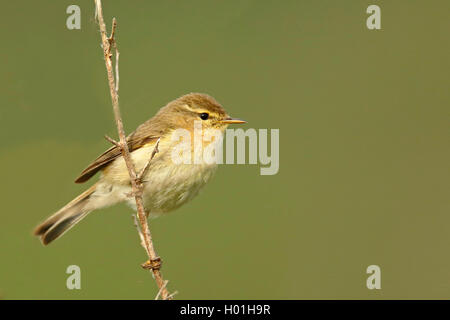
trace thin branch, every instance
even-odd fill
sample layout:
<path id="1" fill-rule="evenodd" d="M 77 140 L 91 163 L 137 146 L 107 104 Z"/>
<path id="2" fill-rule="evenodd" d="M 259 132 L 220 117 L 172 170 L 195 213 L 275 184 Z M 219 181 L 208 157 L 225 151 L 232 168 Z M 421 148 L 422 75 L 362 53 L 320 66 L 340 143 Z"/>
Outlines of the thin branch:
<path id="1" fill-rule="evenodd" d="M 167 297 L 167 301 L 168 300 L 174 299 L 173 298 L 177 293 L 178 295 L 178 291 L 175 291 Z"/>
<path id="2" fill-rule="evenodd" d="M 167 285 L 169 281 L 167 280 L 166 280 L 163 286 L 159 291 L 156 297 L 155 296 L 155 300 L 158 300 L 160 296 L 162 291 Z"/>
<path id="3" fill-rule="evenodd" d="M 108 137 L 107 138 L 110 142 L 119 147 L 127 167 L 131 182 L 132 192 L 136 202 L 137 214 L 141 230 L 140 235 L 147 253 L 149 260 L 141 266 L 151 270 L 158 287 L 161 292 L 162 299 L 171 299 L 160 270 L 161 266 L 161 259 L 157 255 L 154 248 L 150 231 L 148 225 L 142 197 L 143 187 L 141 179 L 138 178 L 134 164 L 131 159 L 119 107 L 118 92 L 118 58 L 119 54 L 114 36 L 116 31 L 117 23 L 116 18 L 113 19 L 111 35 L 109 38 L 107 35 L 106 27 L 103 16 L 101 0 L 95 0 L 96 10 L 96 15 L 99 25 L 108 80 L 112 102 L 115 120 L 118 132 L 119 138 L 118 142 Z M 116 58 L 116 71 L 114 76 L 111 48 L 115 48 Z M 157 151 L 157 145 L 150 159 L 151 160 Z"/>
<path id="4" fill-rule="evenodd" d="M 114 145 L 120 148 L 120 147 L 119 143 L 107 135 L 104 135 L 105 139 Z"/>
<path id="5" fill-rule="evenodd" d="M 142 182 L 143 182 L 142 180 L 148 170 L 150 163 L 154 157 L 159 151 L 158 146 L 159 148 L 160 138 L 158 138 L 153 151 L 149 159 L 145 165 L 142 169 L 137 176 L 137 180 L 138 179 Z"/>
<path id="6" fill-rule="evenodd" d="M 145 239 L 142 232 L 140 227 L 138 223 L 138 221 L 136 215 L 133 214 L 132 216 L 134 224 L 137 230 L 139 237 L 140 238 L 142 247 L 146 250 L 149 255 L 145 242 Z"/>
<path id="7" fill-rule="evenodd" d="M 120 54 L 118 50 L 117 43 L 114 38 L 115 32 L 117 25 L 117 21 L 114 17 L 112 23 L 112 29 L 111 34 L 108 40 L 109 40 L 110 44 L 115 50 L 115 90 L 117 95 L 118 95 L 119 87 L 119 56 Z"/>
<path id="8" fill-rule="evenodd" d="M 115 31 L 117 27 L 117 22 L 116 18 L 113 18 L 112 23 L 111 33 L 109 39 L 111 44 L 114 41 Z"/>
<path id="9" fill-rule="evenodd" d="M 115 42 L 114 41 L 115 55 L 115 60 L 116 64 L 115 71 L 116 83 L 115 90 L 118 95 L 119 87 L 119 56 L 120 54 L 117 48 L 117 46 Z"/>

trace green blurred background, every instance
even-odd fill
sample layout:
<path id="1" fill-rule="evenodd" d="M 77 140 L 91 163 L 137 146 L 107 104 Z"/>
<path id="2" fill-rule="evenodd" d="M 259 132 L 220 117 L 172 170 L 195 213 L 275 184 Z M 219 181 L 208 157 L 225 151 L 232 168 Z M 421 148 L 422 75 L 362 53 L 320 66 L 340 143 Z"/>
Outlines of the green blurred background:
<path id="1" fill-rule="evenodd" d="M 104 1 L 103 7 L 109 30 L 112 16 L 117 17 L 119 25 L 117 36 L 120 52 L 120 98 L 125 127 L 128 133 L 169 101 L 190 91 L 207 92 L 220 101 L 232 115 L 248 120 L 247 128 L 280 128 L 280 172 L 275 176 L 261 176 L 257 165 L 223 165 L 214 179 L 195 200 L 168 216 L 150 221 L 157 250 L 164 260 L 163 272 L 171 291 L 178 290 L 177 299 L 260 298 L 276 299 L 333 298 L 450 298 L 449 148 L 449 1 L 271 1 L 251 0 L 229 1 Z M 43 247 L 31 233 L 34 226 L 92 184 L 76 185 L 73 180 L 88 163 L 109 146 L 102 135 L 116 136 L 98 29 L 94 21 L 93 1 L 2 1 L 0 25 L 0 122 L 1 144 L 0 297 L 4 299 L 153 299 L 157 291 L 150 274 L 138 266 L 146 260 L 126 206 L 117 206 L 94 213 L 50 247 Z M 382 30 L 372 32 L 366 28 L 366 8 L 374 2 L 381 7 Z M 82 9 L 81 31 L 66 29 L 66 7 L 76 2 Z M 366 267 L 373 264 L 381 266 L 382 290 L 366 289 Z M 81 290 L 67 290 L 65 268 L 73 263 L 81 267 Z"/>

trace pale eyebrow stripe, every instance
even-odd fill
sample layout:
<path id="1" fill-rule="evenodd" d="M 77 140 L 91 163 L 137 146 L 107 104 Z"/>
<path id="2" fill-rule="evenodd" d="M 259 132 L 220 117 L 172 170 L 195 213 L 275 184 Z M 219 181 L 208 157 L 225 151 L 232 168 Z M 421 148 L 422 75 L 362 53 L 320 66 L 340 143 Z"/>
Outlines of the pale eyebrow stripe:
<path id="1" fill-rule="evenodd" d="M 183 106 L 190 111 L 198 114 L 202 113 L 206 113 L 210 114 L 212 112 L 209 112 L 209 111 L 205 109 L 195 110 L 188 105 L 189 104 L 184 104 Z"/>
<path id="2" fill-rule="evenodd" d="M 188 104 L 184 104 L 183 106 L 190 111 L 197 113 L 197 111 L 191 108 Z"/>

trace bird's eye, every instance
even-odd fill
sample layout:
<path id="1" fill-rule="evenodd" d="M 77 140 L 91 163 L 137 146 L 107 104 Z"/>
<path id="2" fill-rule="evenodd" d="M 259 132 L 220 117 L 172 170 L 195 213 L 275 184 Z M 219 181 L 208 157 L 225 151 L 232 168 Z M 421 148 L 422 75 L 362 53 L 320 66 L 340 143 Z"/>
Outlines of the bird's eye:
<path id="1" fill-rule="evenodd" d="M 209 114 L 207 113 L 202 113 L 201 112 L 200 117 L 202 120 L 207 120 L 209 118 Z"/>

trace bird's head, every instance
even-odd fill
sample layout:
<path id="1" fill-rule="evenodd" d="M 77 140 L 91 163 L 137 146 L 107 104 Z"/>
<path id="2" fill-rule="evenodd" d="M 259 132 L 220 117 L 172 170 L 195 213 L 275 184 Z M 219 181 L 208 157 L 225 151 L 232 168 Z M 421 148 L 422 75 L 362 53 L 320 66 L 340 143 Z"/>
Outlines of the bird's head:
<path id="1" fill-rule="evenodd" d="M 213 129 L 225 130 L 228 125 L 233 124 L 245 123 L 246 121 L 230 117 L 226 112 L 219 102 L 218 102 L 212 97 L 206 94 L 196 93 L 191 93 L 180 97 L 177 99 L 171 102 L 159 111 L 156 117 L 165 123 L 167 127 L 172 129 L 183 128 L 190 131 L 193 130 L 195 121 L 199 121 L 201 123 L 204 130 Z"/>

